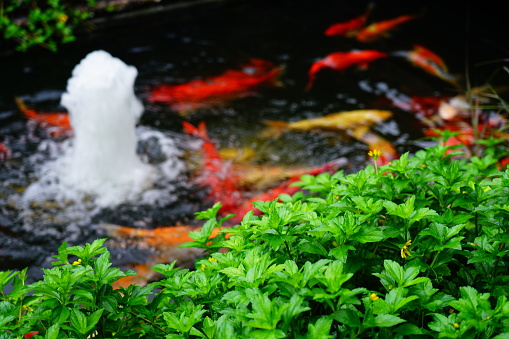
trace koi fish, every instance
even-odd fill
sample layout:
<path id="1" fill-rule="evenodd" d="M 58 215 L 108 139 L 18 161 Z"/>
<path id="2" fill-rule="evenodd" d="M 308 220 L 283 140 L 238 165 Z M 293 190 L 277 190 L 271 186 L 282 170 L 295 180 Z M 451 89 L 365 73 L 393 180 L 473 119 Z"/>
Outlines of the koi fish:
<path id="1" fill-rule="evenodd" d="M 228 70 L 219 76 L 207 78 L 202 80 L 194 80 L 184 84 L 176 85 L 163 84 L 153 88 L 148 98 L 149 102 L 162 102 L 167 104 L 180 114 L 184 116 L 193 111 L 204 107 L 221 105 L 238 98 L 255 95 L 257 90 L 262 87 L 278 87 L 283 86 L 279 79 L 283 70 L 283 66 L 276 67 L 273 63 L 265 60 L 252 58 L 241 70 Z"/>
<path id="2" fill-rule="evenodd" d="M 203 142 L 202 146 L 203 164 L 200 177 L 196 180 L 201 185 L 209 188 L 209 192 L 207 199 L 213 201 L 221 201 L 223 206 L 222 209 L 231 209 L 238 205 L 242 197 L 237 185 L 238 180 L 238 176 L 234 171 L 230 162 L 225 162 L 213 143 L 208 136 L 204 122 L 200 122 L 197 128 L 184 120 L 183 125 L 184 131 L 188 134 L 200 138 Z"/>
<path id="3" fill-rule="evenodd" d="M 113 284 L 114 289 L 122 286 L 126 287 L 132 284 L 140 285 L 144 285 L 157 276 L 157 273 L 150 268 L 157 263 L 170 263 L 176 260 L 179 267 L 193 267 L 195 260 L 204 255 L 203 250 L 196 248 L 179 248 L 180 245 L 194 240 L 189 236 L 189 232 L 200 230 L 200 226 L 175 226 L 159 227 L 152 229 L 142 229 L 109 224 L 101 224 L 96 227 L 106 232 L 106 235 L 109 239 L 109 246 L 113 247 L 117 246 L 127 246 L 143 249 L 150 249 L 152 253 L 147 257 L 145 255 L 146 262 L 142 263 L 134 263 L 126 265 L 131 269 L 135 271 L 136 275 L 121 278 Z M 218 230 L 214 229 L 211 235 L 212 238 L 218 234 Z"/>
<path id="4" fill-rule="evenodd" d="M 382 122 L 392 117 L 392 112 L 384 110 L 356 110 L 352 111 L 349 111 L 334 113 L 321 117 L 301 120 L 296 122 L 274 121 L 270 121 L 264 122 L 270 127 L 262 133 L 266 136 L 277 136 L 281 133 L 287 131 L 309 131 L 317 129 L 337 131 L 342 131 L 353 130 L 365 126 L 369 127 Z"/>
<path id="5" fill-rule="evenodd" d="M 394 29 L 401 24 L 414 19 L 418 16 L 415 15 L 403 15 L 396 18 L 388 20 L 373 23 L 362 29 L 359 32 L 355 37 L 357 41 L 362 42 L 371 42 L 376 40 L 382 36 L 388 36 L 390 31 Z"/>
<path id="6" fill-rule="evenodd" d="M 456 87 L 460 87 L 458 83 L 456 78 L 452 75 L 448 73 L 448 70 L 443 60 L 434 53 L 420 45 L 415 45 L 413 50 L 407 51 L 399 51 L 391 53 L 391 55 L 396 56 L 401 56 L 406 58 L 413 65 L 422 69 L 428 73 L 441 79 L 455 86 Z"/>
<path id="7" fill-rule="evenodd" d="M 370 3 L 364 14 L 348 21 L 334 24 L 330 26 L 325 30 L 324 34 L 327 36 L 339 36 L 352 37 L 356 35 L 366 23 L 372 9 L 373 5 L 374 4 Z"/>
<path id="8" fill-rule="evenodd" d="M 31 120 L 34 120 L 39 123 L 43 126 L 51 128 L 51 135 L 54 136 L 66 133 L 72 130 L 72 126 L 70 122 L 69 114 L 66 112 L 51 113 L 43 112 L 37 112 L 31 109 L 28 109 L 25 103 L 18 97 L 16 97 L 15 101 L 21 113 L 27 118 Z"/>
<path id="9" fill-rule="evenodd" d="M 390 54 L 373 50 L 355 50 L 357 51 L 343 52 L 336 52 L 329 54 L 325 57 L 313 63 L 309 71 L 309 80 L 306 89 L 310 89 L 315 81 L 316 75 L 321 69 L 328 68 L 337 71 L 343 71 L 353 66 L 358 66 L 362 69 L 366 69 L 370 63 L 378 59 L 388 57 Z"/>
<path id="10" fill-rule="evenodd" d="M 380 153 L 376 161 L 378 166 L 382 166 L 390 163 L 391 161 L 399 158 L 399 154 L 393 144 L 384 138 L 377 134 L 373 132 L 367 127 L 363 126 L 352 131 L 352 136 L 358 140 L 368 145 L 369 149 L 374 150 L 378 150 Z"/>
<path id="11" fill-rule="evenodd" d="M 236 215 L 228 220 L 228 222 L 236 224 L 240 223 L 246 213 L 252 210 L 254 211 L 255 215 L 259 215 L 261 212 L 253 207 L 253 202 L 258 201 L 271 201 L 278 198 L 282 194 L 287 194 L 291 195 L 301 190 L 301 187 L 291 185 L 299 181 L 300 181 L 303 174 L 293 176 L 274 188 L 271 188 L 266 191 L 256 194 L 249 199 L 246 200 L 235 210 L 229 212 Z M 304 174 L 315 175 L 327 172 L 332 174 L 337 172 L 349 162 L 344 158 L 339 158 L 323 165 L 308 171 Z"/>
<path id="12" fill-rule="evenodd" d="M 1 161 L 8 159 L 11 155 L 11 150 L 6 146 L 4 144 L 0 143 L 0 160 L 3 160 Z"/>

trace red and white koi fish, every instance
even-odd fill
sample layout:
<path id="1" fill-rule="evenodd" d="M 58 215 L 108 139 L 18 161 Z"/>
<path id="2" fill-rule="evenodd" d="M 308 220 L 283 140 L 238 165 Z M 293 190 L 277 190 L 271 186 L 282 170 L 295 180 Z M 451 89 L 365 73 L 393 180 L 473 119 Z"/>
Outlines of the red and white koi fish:
<path id="1" fill-rule="evenodd" d="M 367 8 L 364 14 L 352 19 L 345 22 L 337 23 L 330 26 L 325 30 L 324 34 L 327 36 L 336 36 L 353 37 L 364 27 L 371 12 L 373 5 L 374 4 L 370 3 Z"/>
<path id="2" fill-rule="evenodd" d="M 357 66 L 362 69 L 366 69 L 370 63 L 378 59 L 388 57 L 390 54 L 373 50 L 355 50 L 357 51 L 343 52 L 334 52 L 319 60 L 313 63 L 309 71 L 309 80 L 306 89 L 310 89 L 315 81 L 316 75 L 321 69 L 328 68 L 337 71 L 343 71 L 353 66 Z"/>
<path id="3" fill-rule="evenodd" d="M 424 47 L 420 45 L 414 45 L 414 49 L 407 51 L 400 51 L 391 53 L 392 56 L 402 56 L 406 58 L 413 65 L 422 69 L 428 73 L 441 79 L 455 86 L 456 87 L 460 87 L 457 81 L 456 77 L 448 73 L 448 69 L 443 60 L 437 55 Z"/>
<path id="4" fill-rule="evenodd" d="M 272 62 L 260 59 L 253 58 L 240 70 L 228 70 L 219 76 L 207 78 L 202 80 L 194 80 L 184 84 L 174 85 L 163 84 L 153 88 L 148 99 L 151 102 L 162 102 L 169 105 L 180 114 L 184 116 L 193 111 L 205 107 L 221 105 L 235 99 L 254 95 L 259 88 L 264 87 L 278 87 L 283 86 L 278 77 L 282 74 L 283 66 L 276 67 Z"/>
<path id="5" fill-rule="evenodd" d="M 16 97 L 15 101 L 21 113 L 27 118 L 35 121 L 42 125 L 41 126 L 51 128 L 51 135 L 54 136 L 69 132 L 72 130 L 72 126 L 70 122 L 69 114 L 66 112 L 49 113 L 47 112 L 38 112 L 32 109 L 28 109 L 25 103 L 18 97 Z"/>
<path id="6" fill-rule="evenodd" d="M 385 37 L 389 36 L 389 32 L 397 27 L 403 23 L 414 19 L 418 16 L 414 15 L 403 15 L 396 18 L 388 20 L 373 23 L 360 30 L 355 37 L 359 42 L 370 42 L 374 41 L 383 36 Z"/>

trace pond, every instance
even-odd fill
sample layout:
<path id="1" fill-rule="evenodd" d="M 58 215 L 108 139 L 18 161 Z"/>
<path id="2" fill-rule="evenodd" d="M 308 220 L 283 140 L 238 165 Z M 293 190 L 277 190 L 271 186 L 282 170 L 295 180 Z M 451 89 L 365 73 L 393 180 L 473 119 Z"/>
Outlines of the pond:
<path id="1" fill-rule="evenodd" d="M 0 65 L 0 142 L 11 149 L 10 156 L 0 162 L 0 270 L 29 267 L 32 278 L 40 276 L 39 267 L 50 267 L 51 257 L 63 240 L 72 245 L 83 244 L 103 235 L 94 225 L 112 224 L 149 229 L 160 226 L 198 224 L 193 215 L 211 205 L 203 201 L 204 194 L 187 174 L 194 170 L 188 151 L 196 151 L 196 146 L 183 130 L 183 121 L 197 126 L 204 121 L 210 139 L 218 149 L 233 149 L 248 153 L 250 165 L 314 168 L 339 158 L 347 159 L 346 172 L 355 171 L 371 162 L 367 155 L 369 146 L 346 133 L 327 131 L 285 133 L 271 139 L 261 136 L 267 121 L 296 121 L 324 116 L 336 112 L 371 109 L 392 111 L 392 117 L 372 127 L 373 132 L 390 142 L 398 153 L 413 152 L 432 143 L 424 139 L 424 127 L 414 113 L 397 106 L 394 101 L 413 97 L 456 96 L 466 89 L 464 85 L 459 88 L 429 74 L 397 55 L 397 51 L 410 51 L 417 43 L 440 55 L 460 84 L 464 84 L 467 74 L 472 86 L 483 85 L 500 67 L 500 62 L 474 67 L 477 63 L 504 58 L 508 53 L 496 21 L 496 8 L 487 9 L 457 1 L 439 8 L 426 2 L 408 2 L 403 6 L 396 1 L 375 2 L 369 20 L 375 22 L 410 14 L 418 16 L 392 31 L 390 36 L 368 43 L 359 42 L 352 38 L 324 36 L 325 29 L 334 23 L 347 21 L 364 13 L 369 2 L 333 1 L 232 1 L 208 1 L 181 9 L 165 10 L 129 20 L 110 20 L 99 24 L 96 31 L 81 34 L 77 43 L 62 46 L 56 54 L 41 50 L 20 54 L 4 53 Z M 159 133 L 174 142 L 187 169 L 183 176 L 164 184 L 170 198 L 156 205 L 128 203 L 98 209 L 91 207 L 61 206 L 53 201 L 32 205 L 21 202 L 23 191 L 32 183 L 37 181 L 39 166 L 58 156 L 71 137 L 64 135 L 52 136 L 46 129 L 22 115 L 15 101 L 18 96 L 29 108 L 42 112 L 60 112 L 66 109 L 59 104 L 73 69 L 89 52 L 104 50 L 139 70 L 133 90 L 143 104 L 144 111 L 138 124 L 138 135 L 145 130 Z M 159 84 L 178 84 L 216 76 L 228 70 L 238 69 L 251 58 L 266 60 L 285 69 L 280 77 L 281 86 L 266 87 L 220 106 L 209 106 L 187 115 L 178 114 L 171 106 L 149 100 L 151 90 Z M 378 50 L 392 56 L 371 62 L 366 69 L 351 67 L 341 72 L 325 70 L 319 72 L 312 88 L 307 91 L 308 71 L 313 63 L 331 53 L 366 49 Z M 145 161 L 158 161 L 149 137 L 139 142 L 138 151 Z M 112 259 L 118 266 L 134 260 L 130 249 L 116 248 Z"/>

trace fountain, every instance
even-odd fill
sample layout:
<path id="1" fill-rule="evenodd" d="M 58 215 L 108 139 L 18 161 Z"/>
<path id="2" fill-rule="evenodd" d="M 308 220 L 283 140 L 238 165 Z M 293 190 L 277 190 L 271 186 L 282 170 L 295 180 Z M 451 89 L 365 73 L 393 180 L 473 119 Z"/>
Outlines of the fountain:
<path id="1" fill-rule="evenodd" d="M 178 160 L 179 152 L 173 141 L 161 132 L 136 125 L 144 110 L 143 105 L 134 93 L 134 82 L 138 73 L 136 67 L 128 65 L 101 49 L 90 53 L 75 67 L 67 85 L 67 92 L 62 95 L 61 104 L 69 111 L 74 137 L 61 147 L 63 151 L 51 161 L 43 164 L 39 170 L 38 180 L 30 185 L 24 192 L 24 201 L 30 205 L 34 201 L 44 201 L 53 200 L 61 202 L 72 201 L 72 206 L 86 204 L 83 209 L 92 210 L 92 214 L 103 208 L 114 207 L 123 203 L 150 204 L 171 199 L 168 187 L 163 187 L 162 183 L 174 180 L 183 168 L 182 162 Z M 159 147 L 164 154 L 164 160 L 157 164 L 151 164 L 143 161 L 137 153 L 138 142 L 148 139 L 156 139 Z"/>
<path id="2" fill-rule="evenodd" d="M 141 116 L 144 108 L 134 94 L 133 85 L 138 72 L 135 67 L 126 65 L 119 59 L 113 57 L 105 51 L 100 50 L 90 53 L 73 69 L 72 78 L 68 81 L 67 92 L 61 97 L 61 104 L 68 109 L 75 136 L 68 172 L 62 178 L 62 182 L 77 189 L 97 196 L 96 205 L 107 206 L 116 204 L 126 199 L 130 200 L 143 191 L 151 187 L 155 179 L 155 171 L 148 164 L 143 164 L 136 154 L 137 141 L 135 131 L 135 126 Z"/>

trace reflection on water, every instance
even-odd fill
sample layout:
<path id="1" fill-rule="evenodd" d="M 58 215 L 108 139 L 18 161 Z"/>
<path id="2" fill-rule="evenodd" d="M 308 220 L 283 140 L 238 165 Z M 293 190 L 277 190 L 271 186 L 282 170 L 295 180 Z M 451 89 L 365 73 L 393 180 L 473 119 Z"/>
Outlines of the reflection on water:
<path id="1" fill-rule="evenodd" d="M 59 103 L 73 68 L 90 51 L 103 49 L 138 69 L 134 92 L 146 108 L 136 129 L 138 156 L 146 163 L 163 163 L 171 142 L 179 157 L 186 158 L 187 152 L 200 147 L 182 133 L 182 121 L 188 121 L 195 125 L 205 121 L 209 135 L 219 149 L 232 148 L 251 151 L 249 161 L 253 165 L 298 165 L 313 167 L 341 157 L 347 157 L 351 165 L 345 171 L 355 171 L 366 164 L 368 146 L 345 133 L 340 134 L 328 131 L 283 134 L 278 138 L 264 138 L 259 135 L 268 120 L 296 121 L 319 117 L 336 112 L 363 109 L 391 110 L 393 118 L 372 127 L 374 131 L 393 144 L 398 153 L 417 150 L 423 129 L 411 113 L 394 106 L 393 99 L 413 96 L 454 95 L 459 90 L 398 58 L 384 58 L 370 64 L 366 70 L 353 67 L 343 71 L 323 70 L 317 76 L 312 89 L 305 92 L 310 64 L 333 52 L 368 48 L 387 52 L 410 50 L 417 42 L 438 53 L 449 66 L 450 72 L 461 77 L 464 72 L 465 42 L 462 21 L 466 16 L 465 7 L 436 8 L 418 3 L 394 6 L 390 1 L 376 3 L 371 15 L 373 20 L 383 20 L 407 14 L 419 14 L 418 18 L 405 24 L 404 29 L 394 31 L 390 37 L 367 44 L 348 38 L 324 36 L 323 32 L 332 23 L 347 20 L 363 13 L 367 3 L 331 1 L 287 1 L 271 2 L 233 1 L 222 4 L 212 4 L 147 19 L 134 27 L 120 26 L 101 30 L 89 37 L 83 37 L 78 44 L 65 46 L 56 54 L 40 51 L 8 58 L 1 63 L 0 120 L 0 142 L 11 149 L 10 159 L 0 162 L 0 269 L 48 265 L 49 257 L 63 241 L 78 245 L 99 236 L 92 225 L 106 223 L 149 228 L 164 225 L 193 223 L 193 213 L 204 208 L 202 204 L 203 193 L 188 181 L 191 168 L 182 169 L 182 177 L 158 183 L 160 192 L 148 196 L 145 204 L 121 204 L 115 208 L 98 209 L 92 202 L 83 209 L 72 202 L 47 199 L 24 206 L 21 201 L 22 191 L 39 178 L 42 164 L 61 155 L 69 145 L 70 139 L 65 135 L 52 136 L 41 125 L 21 117 L 13 97 L 20 96 L 27 105 L 39 111 L 56 112 L 65 110 Z M 261 89 L 254 95 L 235 100 L 226 105 L 200 109 L 187 117 L 182 117 L 165 104 L 148 102 L 151 89 L 160 84 L 179 84 L 218 75 L 228 69 L 234 69 L 253 56 L 286 67 L 281 79 L 283 87 Z M 470 54 L 472 63 L 499 56 L 497 48 L 476 47 L 486 41 L 471 34 L 469 42 L 472 51 L 486 50 L 486 55 Z"/>

